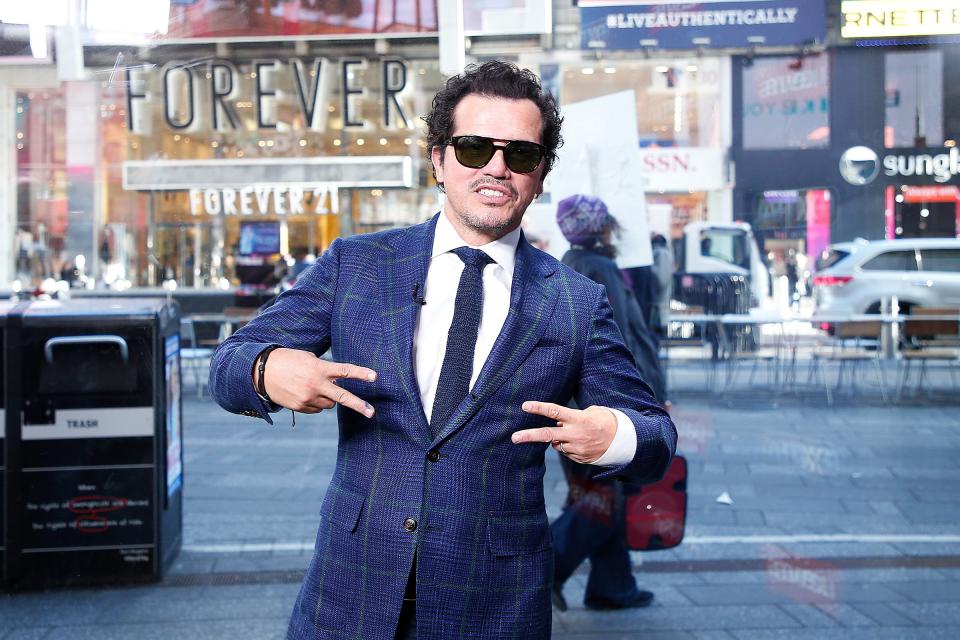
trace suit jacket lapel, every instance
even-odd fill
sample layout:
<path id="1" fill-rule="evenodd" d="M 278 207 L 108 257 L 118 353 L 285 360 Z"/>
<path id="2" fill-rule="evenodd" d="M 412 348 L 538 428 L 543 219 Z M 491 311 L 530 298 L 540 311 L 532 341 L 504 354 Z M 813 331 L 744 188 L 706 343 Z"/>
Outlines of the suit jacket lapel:
<path id="1" fill-rule="evenodd" d="M 535 249 L 521 236 L 517 250 L 517 257 L 511 289 L 510 309 L 503 328 L 488 357 L 471 392 L 454 413 L 452 418 L 434 440 L 434 445 L 448 437 L 467 422 L 500 386 L 513 375 L 541 337 L 549 322 L 558 296 L 558 291 L 548 280 L 555 270 L 554 265 L 546 256 Z"/>
<path id="2" fill-rule="evenodd" d="M 379 266 L 379 288 L 381 300 L 380 311 L 383 323 L 387 348 L 392 351 L 401 388 L 411 405 L 417 407 L 420 424 L 416 430 L 418 434 L 428 438 L 430 432 L 423 409 L 413 363 L 413 332 L 420 305 L 414 301 L 414 286 L 422 295 L 430 262 L 437 219 L 436 214 L 429 222 L 409 228 L 409 233 L 396 235 L 391 250 L 382 254 Z"/>

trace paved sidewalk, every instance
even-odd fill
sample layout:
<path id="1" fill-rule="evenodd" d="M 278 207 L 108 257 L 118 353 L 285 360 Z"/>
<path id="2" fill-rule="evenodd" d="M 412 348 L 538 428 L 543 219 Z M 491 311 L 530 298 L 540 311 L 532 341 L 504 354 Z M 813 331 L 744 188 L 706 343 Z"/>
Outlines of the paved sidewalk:
<path id="1" fill-rule="evenodd" d="M 740 393 L 732 409 L 726 401 L 689 391 L 675 395 L 673 413 L 681 433 L 681 449 L 690 460 L 690 503 L 686 542 L 675 550 L 636 555 L 640 583 L 656 592 L 656 602 L 648 609 L 604 613 L 585 610 L 581 603 L 586 574 L 581 571 L 565 587 L 571 610 L 554 616 L 555 639 L 690 639 L 739 638 L 880 639 L 960 637 L 960 420 L 959 406 L 940 400 L 890 408 L 868 397 L 829 409 L 822 400 L 783 397 L 773 403 L 764 395 Z M 185 403 L 185 547 L 169 576 L 160 584 L 137 587 L 63 590 L 0 596 L 0 639 L 226 638 L 280 638 L 311 553 L 320 504 L 335 462 L 334 415 L 301 416 L 291 431 L 287 414 L 278 416 L 275 426 L 225 413 L 210 402 L 189 398 Z M 549 516 L 557 516 L 566 491 L 556 454 L 550 453 L 546 480 Z M 726 493 L 732 505 L 716 501 Z"/>

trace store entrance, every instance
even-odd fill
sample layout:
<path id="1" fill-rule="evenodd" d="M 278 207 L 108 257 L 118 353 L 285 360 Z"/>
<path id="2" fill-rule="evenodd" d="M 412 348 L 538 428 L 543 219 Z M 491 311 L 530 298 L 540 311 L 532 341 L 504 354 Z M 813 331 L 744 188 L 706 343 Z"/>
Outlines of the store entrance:
<path id="1" fill-rule="evenodd" d="M 816 259 L 829 244 L 832 201 L 831 193 L 825 189 L 766 191 L 756 195 L 753 224 L 770 270 L 771 293 L 778 308 L 801 310 L 811 304 L 812 276 Z"/>
<path id="2" fill-rule="evenodd" d="M 901 231 L 897 237 L 909 238 L 930 237 L 954 237 L 956 233 L 956 207 L 955 203 L 931 202 L 929 203 L 904 203 L 898 208 L 897 217 L 898 226 Z"/>
<path id="3" fill-rule="evenodd" d="M 893 224 L 889 222 L 887 238 L 956 237 L 960 218 L 960 190 L 951 185 L 936 186 L 903 186 L 896 190 L 892 187 L 887 189 L 888 208 L 893 207 L 894 211 Z"/>
<path id="4" fill-rule="evenodd" d="M 213 285 L 219 269 L 211 263 L 214 250 L 211 226 L 198 223 L 192 224 L 175 224 L 161 223 L 154 226 L 154 254 L 157 260 L 154 264 L 154 282 L 159 285 L 171 281 L 175 282 L 177 287 L 205 287 Z"/>
<path id="5" fill-rule="evenodd" d="M 763 247 L 769 267 L 772 297 L 778 309 L 798 309 L 802 298 L 810 294 L 810 283 L 808 279 L 808 253 L 805 239 L 796 237 L 768 237 L 763 237 Z"/>

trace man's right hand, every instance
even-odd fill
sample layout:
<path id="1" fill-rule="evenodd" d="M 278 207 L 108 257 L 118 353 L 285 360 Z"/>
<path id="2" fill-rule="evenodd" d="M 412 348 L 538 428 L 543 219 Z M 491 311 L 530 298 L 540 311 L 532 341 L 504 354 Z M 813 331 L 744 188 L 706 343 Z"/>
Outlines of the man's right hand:
<path id="1" fill-rule="evenodd" d="M 333 362 L 318 358 L 309 352 L 293 349 L 277 348 L 270 354 L 265 367 L 265 389 L 270 399 L 276 404 L 295 411 L 308 414 L 331 408 L 338 404 L 348 407 L 370 418 L 374 415 L 374 408 L 368 403 L 335 384 L 335 380 L 347 378 L 370 382 L 376 381 L 377 373 L 370 369 L 350 364 Z M 254 365 L 253 376 L 254 390 L 258 383 L 258 367 Z"/>

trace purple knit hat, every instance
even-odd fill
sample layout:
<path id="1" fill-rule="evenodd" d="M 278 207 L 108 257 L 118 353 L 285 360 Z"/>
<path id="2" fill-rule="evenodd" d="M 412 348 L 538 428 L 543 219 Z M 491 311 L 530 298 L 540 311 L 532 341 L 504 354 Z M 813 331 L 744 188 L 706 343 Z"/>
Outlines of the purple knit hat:
<path id="1" fill-rule="evenodd" d="M 578 194 L 566 198 L 560 201 L 557 206 L 557 222 L 565 238 L 572 244 L 585 245 L 600 237 L 604 231 L 614 225 L 615 221 L 609 213 L 606 205 L 600 198 Z"/>

